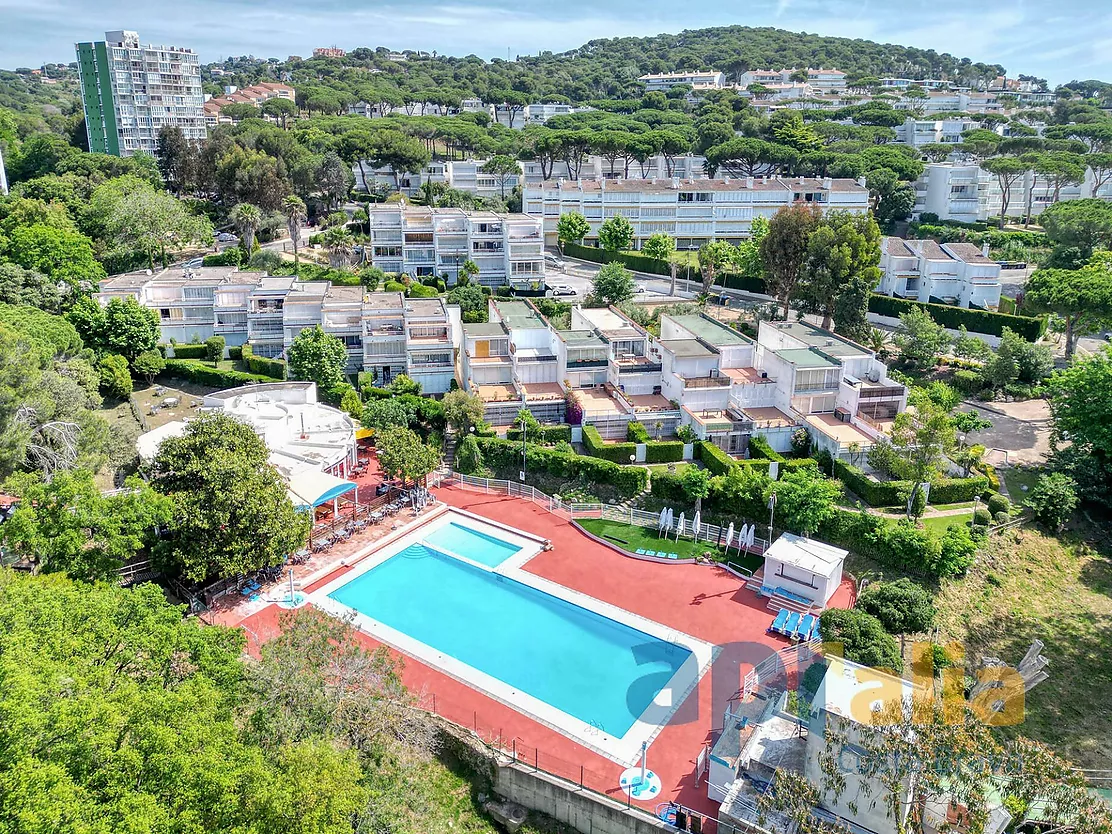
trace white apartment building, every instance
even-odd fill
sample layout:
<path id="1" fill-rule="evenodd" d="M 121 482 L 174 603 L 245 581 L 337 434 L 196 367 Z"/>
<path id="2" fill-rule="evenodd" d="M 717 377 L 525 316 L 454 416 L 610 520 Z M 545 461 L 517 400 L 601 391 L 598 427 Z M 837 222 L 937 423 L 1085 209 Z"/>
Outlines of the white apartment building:
<path id="1" fill-rule="evenodd" d="M 281 359 L 301 330 L 317 326 L 344 342 L 348 355 L 346 374 L 366 370 L 377 384 L 384 385 L 403 372 L 420 382 L 426 393 L 446 393 L 455 375 L 456 351 L 461 339 L 460 308 L 446 304 L 442 298 L 407 299 L 400 293 L 365 293 L 361 287 L 333 285 L 329 282 L 304 282 L 288 276 L 269 276 L 260 272 L 240 272 L 233 267 L 204 267 L 187 271 L 165 270 L 153 276 L 144 271 L 119 275 L 103 281 L 95 298 L 104 306 L 113 298 L 131 297 L 159 314 L 161 343 L 196 343 L 219 334 L 230 348 L 249 343 L 257 356 Z"/>
<path id="2" fill-rule="evenodd" d="M 912 98 L 901 98 L 893 103 L 894 109 L 917 110 L 928 116 L 933 113 L 954 112 L 983 113 L 1002 113 L 1003 107 L 995 94 L 989 93 L 962 91 L 935 90 L 928 92 L 926 99 Z"/>
<path id="3" fill-rule="evenodd" d="M 521 174 L 488 174 L 481 170 L 489 160 L 464 160 L 460 161 L 432 160 L 418 172 L 399 173 L 396 178 L 392 169 L 387 166 L 375 167 L 367 161 L 352 166 L 357 189 L 368 192 L 380 189 L 396 190 L 408 196 L 417 195 L 426 182 L 440 183 L 452 188 L 468 192 L 480 197 L 501 199 L 510 196 L 514 188 L 521 184 Z"/>
<path id="4" fill-rule="evenodd" d="M 886 236 L 882 241 L 880 268 L 883 276 L 875 291 L 888 295 L 920 301 L 992 309 L 998 309 L 1001 294 L 1000 265 L 988 258 L 988 243 L 981 248 L 969 243 L 938 243 L 932 240 L 906 240 Z"/>
<path id="5" fill-rule="evenodd" d="M 890 90 L 904 91 L 912 87 L 920 87 L 926 90 L 948 89 L 951 85 L 951 82 L 937 79 L 911 79 L 894 77 L 880 78 L 880 87 Z"/>
<path id="6" fill-rule="evenodd" d="M 930 144 L 960 144 L 963 140 L 962 133 L 979 128 L 979 123 L 971 119 L 916 119 L 908 117 L 903 125 L 895 127 L 897 141 L 915 148 Z M 1001 132 L 1002 127 L 996 130 Z"/>
<path id="7" fill-rule="evenodd" d="M 946 163 L 927 163 L 921 177 L 914 183 L 915 193 L 914 216 L 931 213 L 944 220 L 978 222 L 999 218 L 1004 196 L 996 177 L 973 163 Z M 1006 214 L 1012 217 L 1024 216 L 1030 207 L 1031 216 L 1037 216 L 1052 202 L 1094 197 L 1112 201 L 1112 181 L 1098 185 L 1090 168 L 1081 183 L 1063 186 L 1056 195 L 1052 186 L 1033 172 L 1028 172 L 1011 187 Z"/>
<path id="8" fill-rule="evenodd" d="M 744 89 L 753 84 L 759 84 L 770 87 L 794 83 L 792 78 L 798 71 L 795 67 L 777 70 L 762 70 L 758 69 L 750 70 L 742 74 L 737 85 L 738 89 Z M 807 84 L 819 93 L 840 92 L 846 89 L 846 73 L 833 69 L 822 69 L 806 68 Z"/>
<path id="9" fill-rule="evenodd" d="M 523 214 L 498 214 L 487 212 L 468 212 L 461 209 L 420 207 L 398 203 L 368 206 L 371 232 L 369 251 L 372 264 L 390 273 L 405 273 L 413 277 L 444 276 L 449 285 L 455 282 L 461 265 L 470 259 L 479 267 L 478 282 L 486 286 L 495 287 L 506 284 L 523 289 L 534 289 L 544 278 L 543 246 L 540 219 Z"/>
<path id="10" fill-rule="evenodd" d="M 651 156 L 643 163 L 633 160 L 627 168 L 623 160 L 617 159 L 612 167 L 609 160 L 591 153 L 581 160 L 578 177 L 571 176 L 572 170 L 567 161 L 556 161 L 546 173 L 544 164 L 537 160 L 523 160 L 522 164 L 525 186 L 563 179 L 646 179 L 678 177 L 682 179 L 706 179 L 705 156 L 694 154 L 677 155 L 669 159 L 662 155 Z"/>
<path id="11" fill-rule="evenodd" d="M 189 49 L 175 46 L 141 45 L 136 31 L 106 31 L 104 41 L 79 43 L 75 46 L 90 152 L 127 157 L 140 152 L 155 155 L 159 131 L 164 126 L 180 127 L 187 140 L 200 141 L 207 137 L 198 54 Z"/>
<path id="12" fill-rule="evenodd" d="M 645 85 L 646 92 L 666 92 L 673 87 L 681 85 L 689 85 L 694 91 L 717 89 L 725 87 L 725 75 L 721 72 L 714 71 L 702 72 L 694 72 L 680 71 L 671 73 L 647 74 L 641 76 L 637 79 Z"/>
<path id="13" fill-rule="evenodd" d="M 564 103 L 534 103 L 526 105 L 522 108 L 517 108 L 504 104 L 497 104 L 491 105 L 491 111 L 494 121 L 501 125 L 515 129 L 522 129 L 527 126 L 544 124 L 552 117 L 588 111 L 594 109 L 589 107 L 579 107 Z"/>
<path id="14" fill-rule="evenodd" d="M 679 249 L 694 250 L 710 240 L 725 240 L 735 243 L 748 237 L 754 217 L 770 218 L 781 208 L 798 203 L 820 206 L 822 210 L 842 210 L 863 214 L 869 207 L 868 191 L 863 184 L 852 179 L 765 177 L 706 179 L 671 179 L 588 180 L 545 182 L 525 187 L 524 206 L 527 214 L 543 219 L 545 243 L 556 245 L 556 227 L 560 214 L 576 211 L 584 215 L 591 227 L 584 243 L 596 246 L 599 226 L 609 217 L 622 216 L 629 220 L 634 229 L 634 248 L 640 248 L 645 239 L 658 231 L 675 237 Z"/>
<path id="15" fill-rule="evenodd" d="M 761 434 L 777 451 L 789 451 L 792 434 L 801 427 L 806 428 L 816 446 L 840 458 L 871 447 L 890 419 L 906 408 L 907 388 L 887 377 L 887 368 L 869 349 L 805 322 L 760 322 L 756 342 L 705 314 L 677 316 L 666 314 L 661 317 L 661 334 L 653 346 L 661 357 L 663 395 L 681 405 L 684 423 L 690 425 L 700 439 L 708 440 L 732 455 L 745 455 L 750 435 Z"/>

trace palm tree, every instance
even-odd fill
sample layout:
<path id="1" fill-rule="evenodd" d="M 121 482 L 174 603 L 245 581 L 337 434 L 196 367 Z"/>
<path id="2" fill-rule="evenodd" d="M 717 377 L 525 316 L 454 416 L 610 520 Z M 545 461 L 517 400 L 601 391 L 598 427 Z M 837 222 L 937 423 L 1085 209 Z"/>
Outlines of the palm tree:
<path id="1" fill-rule="evenodd" d="M 350 252 L 354 239 L 351 233 L 343 226 L 336 225 L 328 228 L 321 236 L 321 241 L 328 250 L 329 266 L 334 269 L 341 269 L 348 265 Z"/>
<path id="2" fill-rule="evenodd" d="M 887 355 L 890 347 L 890 337 L 888 332 L 875 327 L 870 329 L 867 340 L 869 348 L 875 352 L 878 356 L 883 357 Z"/>
<path id="3" fill-rule="evenodd" d="M 307 217 L 307 208 L 303 200 L 295 195 L 290 195 L 284 200 L 282 209 L 286 217 L 287 229 L 293 246 L 295 262 L 295 275 L 299 270 L 298 246 L 300 241 L 301 225 Z"/>
<path id="4" fill-rule="evenodd" d="M 256 233 L 262 222 L 262 212 L 260 208 L 252 204 L 246 203 L 240 203 L 235 206 L 230 214 L 230 219 L 241 234 L 241 245 L 248 257 L 252 254 Z"/>

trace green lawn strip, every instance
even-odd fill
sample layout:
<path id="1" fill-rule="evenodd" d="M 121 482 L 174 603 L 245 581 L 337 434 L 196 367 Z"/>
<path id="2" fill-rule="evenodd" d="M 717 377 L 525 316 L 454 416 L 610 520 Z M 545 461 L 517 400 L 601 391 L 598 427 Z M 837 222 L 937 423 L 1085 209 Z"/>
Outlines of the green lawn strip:
<path id="1" fill-rule="evenodd" d="M 967 515 L 966 513 L 940 516 L 934 516 L 922 517 L 920 521 L 924 529 L 930 532 L 937 537 L 941 537 L 950 525 L 956 525 L 960 526 L 970 524 L 973 518 L 973 514 L 971 510 Z"/>
<path id="2" fill-rule="evenodd" d="M 633 554 L 639 549 L 677 553 L 680 558 L 687 559 L 702 555 L 709 552 L 716 561 L 727 561 L 722 549 L 712 543 L 704 542 L 697 542 L 681 537 L 677 542 L 674 537 L 666 540 L 657 536 L 655 528 L 645 528 L 604 519 L 577 519 L 577 523 L 593 534 Z M 745 554 L 738 556 L 732 548 L 728 562 L 733 565 L 743 567 L 750 571 L 755 571 L 763 562 L 762 557 Z"/>
<path id="3" fill-rule="evenodd" d="M 1002 476 L 1006 485 L 1011 501 L 1017 504 L 1022 503 L 1031 489 L 1033 489 L 1041 475 L 1045 474 L 1045 470 L 1038 468 L 1013 468 L 998 469 L 998 474 Z M 1026 492 L 1021 488 L 1027 486 Z"/>
<path id="4" fill-rule="evenodd" d="M 674 474 L 681 475 L 689 469 L 696 468 L 700 468 L 700 465 L 692 462 L 685 462 L 681 463 L 649 464 L 648 467 L 651 474 L 661 473 L 665 473 L 669 472 L 669 467 L 674 467 Z"/>

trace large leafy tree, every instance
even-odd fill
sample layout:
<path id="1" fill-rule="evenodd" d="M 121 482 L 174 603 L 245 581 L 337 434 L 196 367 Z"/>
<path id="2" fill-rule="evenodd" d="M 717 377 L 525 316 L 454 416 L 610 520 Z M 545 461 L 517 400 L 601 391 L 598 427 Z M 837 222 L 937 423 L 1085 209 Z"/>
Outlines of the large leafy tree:
<path id="1" fill-rule="evenodd" d="M 120 566 L 149 545 L 156 527 L 170 521 L 170 501 L 137 477 L 129 480 L 124 491 L 104 495 L 98 488 L 89 469 L 56 473 L 48 483 L 36 475 L 15 478 L 5 488 L 19 496 L 20 504 L 8 522 L 0 528 L 5 545 L 15 553 L 34 560 L 46 572 L 65 572 L 75 578 L 86 580 L 111 580 Z"/>
<path id="2" fill-rule="evenodd" d="M 616 215 L 603 222 L 598 231 L 598 240 L 601 247 L 609 252 L 617 252 L 630 249 L 633 241 L 634 233 L 631 223 L 628 219 L 620 215 Z"/>
<path id="3" fill-rule="evenodd" d="M 635 285 L 632 273 L 619 262 L 611 262 L 600 267 L 593 280 L 591 295 L 600 302 L 607 305 L 614 304 L 619 304 L 633 297 L 635 289 Z"/>
<path id="4" fill-rule="evenodd" d="M 1100 252 L 1093 256 L 1083 269 L 1038 269 L 1029 279 L 1024 289 L 1024 304 L 1036 312 L 1051 313 L 1062 317 L 1065 322 L 1065 356 L 1072 359 L 1078 338 L 1101 328 L 1112 316 L 1112 253 Z"/>
<path id="5" fill-rule="evenodd" d="M 651 235 L 643 242 L 641 250 L 643 255 L 649 258 L 665 262 L 670 260 L 676 248 L 675 240 L 669 234 L 657 232 Z"/>
<path id="6" fill-rule="evenodd" d="M 1052 419 L 1052 438 L 1056 444 L 1063 443 L 1069 444 L 1055 454 L 1054 462 L 1068 470 L 1080 486 L 1080 492 L 1084 499 L 1112 505 L 1112 349 L 1107 348 L 1096 354 L 1076 361 L 1068 367 L 1055 372 L 1048 381 Z"/>
<path id="7" fill-rule="evenodd" d="M 798 290 L 800 308 L 806 312 L 822 315 L 822 328 L 831 329 L 837 313 L 839 331 L 858 337 L 867 326 L 867 307 L 869 295 L 879 281 L 880 231 L 876 221 L 868 215 L 855 215 L 843 212 L 830 212 L 824 216 L 809 237 L 802 281 Z"/>
<path id="8" fill-rule="evenodd" d="M 398 479 L 404 484 L 419 481 L 436 469 L 440 462 L 440 456 L 437 450 L 423 442 L 415 432 L 407 428 L 395 426 L 376 433 L 375 441 L 380 467 L 387 476 Z"/>
<path id="9" fill-rule="evenodd" d="M 318 325 L 311 328 L 305 328 L 296 336 L 287 351 L 287 358 L 291 375 L 296 379 L 312 381 L 324 392 L 343 382 L 343 371 L 347 361 L 347 351 L 342 341 L 326 332 Z"/>
<path id="10" fill-rule="evenodd" d="M 936 613 L 931 593 L 927 589 L 904 576 L 896 581 L 871 583 L 858 597 L 856 606 L 878 618 L 890 634 L 916 634 L 928 631 L 934 624 Z"/>
<path id="11" fill-rule="evenodd" d="M 1030 169 L 1030 163 L 1020 158 L 1011 156 L 1000 156 L 982 162 L 982 167 L 996 178 L 1001 194 L 1001 210 L 998 224 L 1003 228 L 1007 215 L 1007 211 L 1011 203 L 1014 189 L 1021 179 Z"/>
<path id="12" fill-rule="evenodd" d="M 0 817 L 11 832 L 229 831 L 292 834 L 343 834 L 364 814 L 368 791 L 356 752 L 335 733 L 304 734 L 272 743 L 252 732 L 253 720 L 270 715 L 269 702 L 244 686 L 243 637 L 239 631 L 216 626 L 199 627 L 154 584 L 127 591 L 108 583 L 77 583 L 60 574 L 31 576 L 0 570 L 0 715 L 4 715 L 0 761 Z M 272 698 L 288 691 L 272 681 Z"/>
<path id="13" fill-rule="evenodd" d="M 1039 218 L 1055 250 L 1070 250 L 1076 263 L 1082 263 L 1089 259 L 1097 248 L 1108 248 L 1112 243 L 1112 205 L 1096 198 L 1061 202 L 1052 205 L 1043 211 Z M 1060 257 L 1055 259 L 1059 266 L 1066 265 Z"/>
<path id="14" fill-rule="evenodd" d="M 562 246 L 567 243 L 579 243 L 590 231 L 590 227 L 583 215 L 577 212 L 568 212 L 560 215 L 557 224 L 557 239 L 562 251 Z"/>
<path id="15" fill-rule="evenodd" d="M 821 615 L 820 626 L 824 642 L 830 644 L 841 644 L 844 658 L 869 667 L 892 670 L 898 673 L 903 670 L 903 662 L 896 640 L 886 632 L 879 619 L 861 609 L 829 609 Z"/>
<path id="16" fill-rule="evenodd" d="M 511 156 L 504 154 L 495 154 L 481 168 L 482 172 L 496 176 L 498 180 L 501 198 L 505 200 L 505 183 L 507 177 L 521 174 L 521 167 L 517 160 Z"/>
<path id="17" fill-rule="evenodd" d="M 698 251 L 698 258 L 702 282 L 702 290 L 704 294 L 709 293 L 718 277 L 730 266 L 734 264 L 738 255 L 738 249 L 725 241 L 711 241 L 702 245 Z"/>
<path id="18" fill-rule="evenodd" d="M 123 196 L 115 205 L 105 221 L 105 229 L 109 238 L 118 249 L 142 253 L 149 268 L 153 268 L 156 258 L 167 267 L 170 254 L 198 244 L 207 245 L 212 243 L 212 226 L 206 217 L 193 215 L 181 201 L 167 193 L 145 186 Z"/>
<path id="19" fill-rule="evenodd" d="M 787 317 L 791 300 L 802 277 L 808 249 L 808 242 L 811 234 L 819 223 L 820 213 L 816 208 L 800 205 L 778 210 L 770 222 L 768 230 L 760 244 L 760 252 L 764 265 L 769 290 L 779 301 L 783 309 L 783 317 Z"/>
<path id="20" fill-rule="evenodd" d="M 130 363 L 142 352 L 156 348 L 160 334 L 158 314 L 154 311 L 139 304 L 132 296 L 123 299 L 113 298 L 104 309 L 103 341 L 101 345 L 91 345 L 125 357 Z"/>
<path id="21" fill-rule="evenodd" d="M 933 365 L 939 355 L 945 351 L 951 341 L 945 329 L 934 321 L 926 310 L 917 306 L 908 312 L 900 315 L 900 326 L 894 339 L 902 358 L 909 363 L 923 367 Z"/>
<path id="22" fill-rule="evenodd" d="M 766 505 L 774 493 L 776 497 L 776 511 L 783 526 L 809 535 L 815 532 L 821 524 L 835 513 L 837 500 L 841 491 L 837 482 L 824 477 L 814 469 L 800 469 L 783 474 L 779 481 L 769 484 L 766 491 Z"/>
<path id="23" fill-rule="evenodd" d="M 469 429 L 482 423 L 484 414 L 484 405 L 480 397 L 460 389 L 446 393 L 443 400 L 444 415 L 446 423 L 458 434 L 462 435 L 467 433 Z"/>
<path id="24" fill-rule="evenodd" d="M 268 461 L 268 449 L 251 427 L 224 414 L 208 414 L 188 423 L 182 436 L 165 439 L 150 466 L 151 484 L 173 502 L 172 517 L 154 551 L 166 569 L 195 581 L 236 575 L 279 563 L 304 544 L 310 523 L 308 515 L 295 510 L 289 498 L 285 482 Z"/>
<path id="25" fill-rule="evenodd" d="M 90 239 L 80 233 L 42 224 L 17 227 L 12 232 L 6 242 L 0 239 L 0 254 L 10 262 L 48 276 L 56 283 L 64 282 L 68 287 L 90 290 L 106 277 L 105 269 L 95 258 Z"/>

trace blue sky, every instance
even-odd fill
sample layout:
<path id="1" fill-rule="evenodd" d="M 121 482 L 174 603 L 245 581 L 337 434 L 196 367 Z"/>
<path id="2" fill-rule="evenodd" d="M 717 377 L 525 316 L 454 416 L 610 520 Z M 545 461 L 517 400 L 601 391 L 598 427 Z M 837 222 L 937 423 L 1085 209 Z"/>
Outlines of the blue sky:
<path id="1" fill-rule="evenodd" d="M 314 46 L 385 46 L 489 57 L 533 53 L 543 49 L 562 51 L 599 37 L 647 35 L 715 25 L 761 25 L 917 46 L 1004 65 L 1010 74 L 1029 73 L 1060 83 L 1076 78 L 1112 79 L 1112 5 L 1106 0 L 754 0 L 743 2 L 684 3 L 673 0 L 481 0 L 466 3 L 459 0 L 315 0 L 298 4 L 245 0 L 148 0 L 0 0 L 0 66 L 7 68 L 73 60 L 73 42 L 100 39 L 108 28 L 138 30 L 143 41 L 193 47 L 206 62 L 230 55 L 278 56 L 308 55 Z"/>

